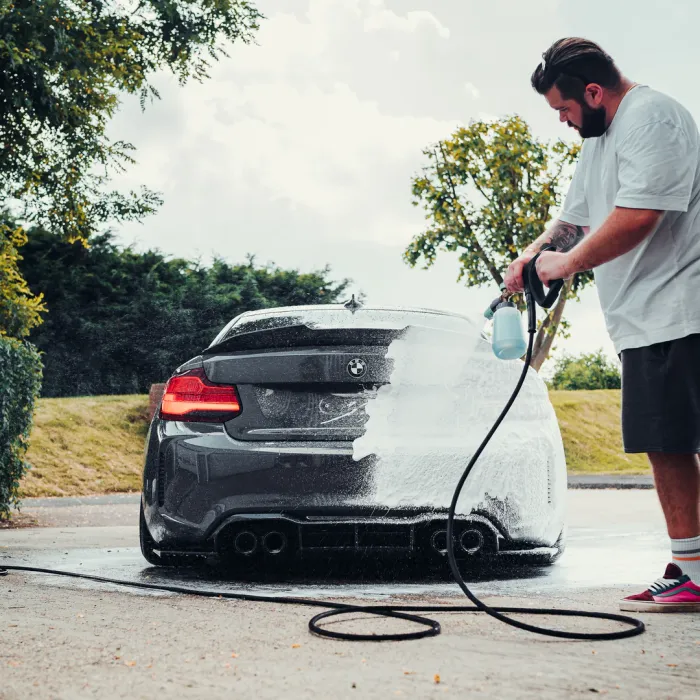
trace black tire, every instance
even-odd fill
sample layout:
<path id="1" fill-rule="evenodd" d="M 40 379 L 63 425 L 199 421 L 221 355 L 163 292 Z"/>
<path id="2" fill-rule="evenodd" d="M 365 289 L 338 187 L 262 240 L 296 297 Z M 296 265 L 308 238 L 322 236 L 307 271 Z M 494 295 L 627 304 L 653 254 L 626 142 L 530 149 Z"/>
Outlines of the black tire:
<path id="1" fill-rule="evenodd" d="M 550 564 L 555 563 L 561 556 L 564 552 L 566 548 L 566 542 L 564 534 L 564 530 L 563 529 L 553 547 L 558 551 L 551 559 Z"/>
<path id="2" fill-rule="evenodd" d="M 148 530 L 145 520 L 143 508 L 143 502 L 140 506 L 139 529 L 139 538 L 141 551 L 144 558 L 151 564 L 157 566 L 164 565 L 162 558 L 155 551 L 155 543 Z"/>
<path id="3" fill-rule="evenodd" d="M 200 557 L 194 556 L 183 556 L 175 554 L 169 554 L 160 550 L 157 553 L 157 545 L 151 536 L 145 521 L 143 509 L 143 504 L 142 502 L 140 507 L 139 530 L 139 534 L 140 546 L 143 557 L 151 564 L 155 566 L 162 566 L 184 568 L 193 568 L 200 567 L 206 564 L 206 560 Z"/>
<path id="4" fill-rule="evenodd" d="M 564 531 L 562 531 L 557 540 L 551 547 L 555 552 L 548 554 L 528 555 L 526 550 L 521 555 L 523 564 L 527 566 L 548 567 L 553 565 L 561 556 L 564 553 L 566 545 L 564 535 Z"/>

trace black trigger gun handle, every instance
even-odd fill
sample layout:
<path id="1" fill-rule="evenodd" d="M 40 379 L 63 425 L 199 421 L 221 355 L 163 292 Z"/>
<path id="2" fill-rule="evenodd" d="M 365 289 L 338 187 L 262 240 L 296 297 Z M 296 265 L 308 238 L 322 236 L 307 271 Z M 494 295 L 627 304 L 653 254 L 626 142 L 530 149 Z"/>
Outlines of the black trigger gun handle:
<path id="1" fill-rule="evenodd" d="M 546 294 L 544 290 L 544 285 L 537 274 L 536 265 L 538 259 L 542 252 L 557 250 L 552 246 L 545 246 L 524 266 L 523 275 L 524 288 L 528 310 L 528 331 L 533 333 L 536 329 L 536 321 L 535 306 L 532 302 L 533 300 L 541 307 L 548 309 L 554 304 L 564 284 L 564 280 L 562 279 L 551 281 Z"/>

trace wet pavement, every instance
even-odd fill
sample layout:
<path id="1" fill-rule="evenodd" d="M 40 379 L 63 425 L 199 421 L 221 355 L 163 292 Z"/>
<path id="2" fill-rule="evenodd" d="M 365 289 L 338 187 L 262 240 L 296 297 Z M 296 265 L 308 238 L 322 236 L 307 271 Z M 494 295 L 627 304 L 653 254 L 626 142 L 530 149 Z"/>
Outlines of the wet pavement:
<path id="1" fill-rule="evenodd" d="M 329 642 L 308 633 L 309 608 L 156 593 L 38 574 L 10 575 L 0 580 L 0 669 L 2 698 L 118 698 L 174 696 L 187 700 L 239 697 L 307 699 L 330 695 L 337 699 L 404 697 L 437 698 L 446 696 L 526 698 L 544 700 L 605 694 L 613 698 L 695 698 L 700 680 L 698 661 L 699 628 L 697 616 L 642 615 L 648 634 L 611 643 L 555 640 L 497 624 L 485 615 L 435 614 L 443 629 L 439 636 L 402 644 Z M 138 581 L 266 595 L 360 599 L 364 602 L 465 605 L 456 584 L 421 570 L 394 572 L 361 567 L 332 572 L 325 564 L 284 577 L 255 581 L 210 572 L 205 576 L 147 566 L 136 547 L 138 504 L 104 504 L 27 510 L 35 517 L 54 526 L 0 531 L 0 563 L 51 566 Z M 614 612 L 622 593 L 640 588 L 659 575 L 668 555 L 661 514 L 653 490 L 570 490 L 568 551 L 552 568 L 488 571 L 472 588 L 494 604 Z M 325 622 L 339 631 L 362 634 L 412 632 L 415 627 L 401 620 L 352 615 Z M 536 624 L 576 633 L 608 632 L 621 626 L 585 618 L 549 617 L 530 619 Z"/>
<path id="2" fill-rule="evenodd" d="M 376 565 L 336 560 L 309 562 L 290 570 L 253 576 L 234 571 L 170 569 L 149 566 L 143 559 L 138 548 L 137 528 L 124 522 L 135 522 L 138 505 L 130 502 L 117 505 L 100 504 L 60 508 L 61 526 L 0 532 L 0 563 L 61 569 L 130 581 L 292 597 L 384 599 L 399 596 L 414 596 L 440 598 L 462 595 L 456 585 L 450 582 L 449 572 L 386 564 Z M 643 585 L 660 575 L 668 558 L 668 543 L 655 493 L 647 490 L 569 491 L 569 530 L 566 551 L 559 561 L 548 567 L 527 567 L 507 562 L 467 573 L 476 594 L 513 595 L 550 595 L 560 598 L 572 597 L 583 589 Z M 45 585 L 93 588 L 105 588 L 104 584 L 40 575 Z M 43 521 L 57 515 L 60 509 L 40 508 L 25 511 Z M 77 518 L 76 527 L 68 527 L 65 516 Z M 114 520 L 115 526 L 104 526 L 105 516 Z M 140 596 L 145 592 L 127 589 Z"/>

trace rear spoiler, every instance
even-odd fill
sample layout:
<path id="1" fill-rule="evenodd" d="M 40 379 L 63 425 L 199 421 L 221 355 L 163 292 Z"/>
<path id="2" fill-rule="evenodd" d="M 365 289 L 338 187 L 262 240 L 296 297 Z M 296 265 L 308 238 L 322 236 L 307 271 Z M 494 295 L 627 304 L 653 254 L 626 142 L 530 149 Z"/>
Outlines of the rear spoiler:
<path id="1" fill-rule="evenodd" d="M 387 346 L 394 340 L 402 336 L 407 327 L 399 329 L 327 328 L 315 329 L 303 324 L 258 330 L 231 336 L 214 345 L 210 346 L 201 352 L 205 356 L 225 352 L 266 349 L 316 346 Z"/>

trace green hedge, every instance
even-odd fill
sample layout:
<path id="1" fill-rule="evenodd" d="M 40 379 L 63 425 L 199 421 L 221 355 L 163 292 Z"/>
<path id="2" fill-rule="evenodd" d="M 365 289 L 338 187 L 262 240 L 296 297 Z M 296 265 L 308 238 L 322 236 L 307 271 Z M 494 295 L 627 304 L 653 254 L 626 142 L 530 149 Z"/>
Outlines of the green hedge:
<path id="1" fill-rule="evenodd" d="M 40 392 L 42 376 L 42 365 L 39 353 L 31 344 L 18 340 L 0 336 L 0 519 L 10 517 L 10 507 L 18 505 L 19 501 L 17 496 L 20 480 L 28 466 L 23 458 L 25 454 L 31 429 L 35 402 Z"/>

